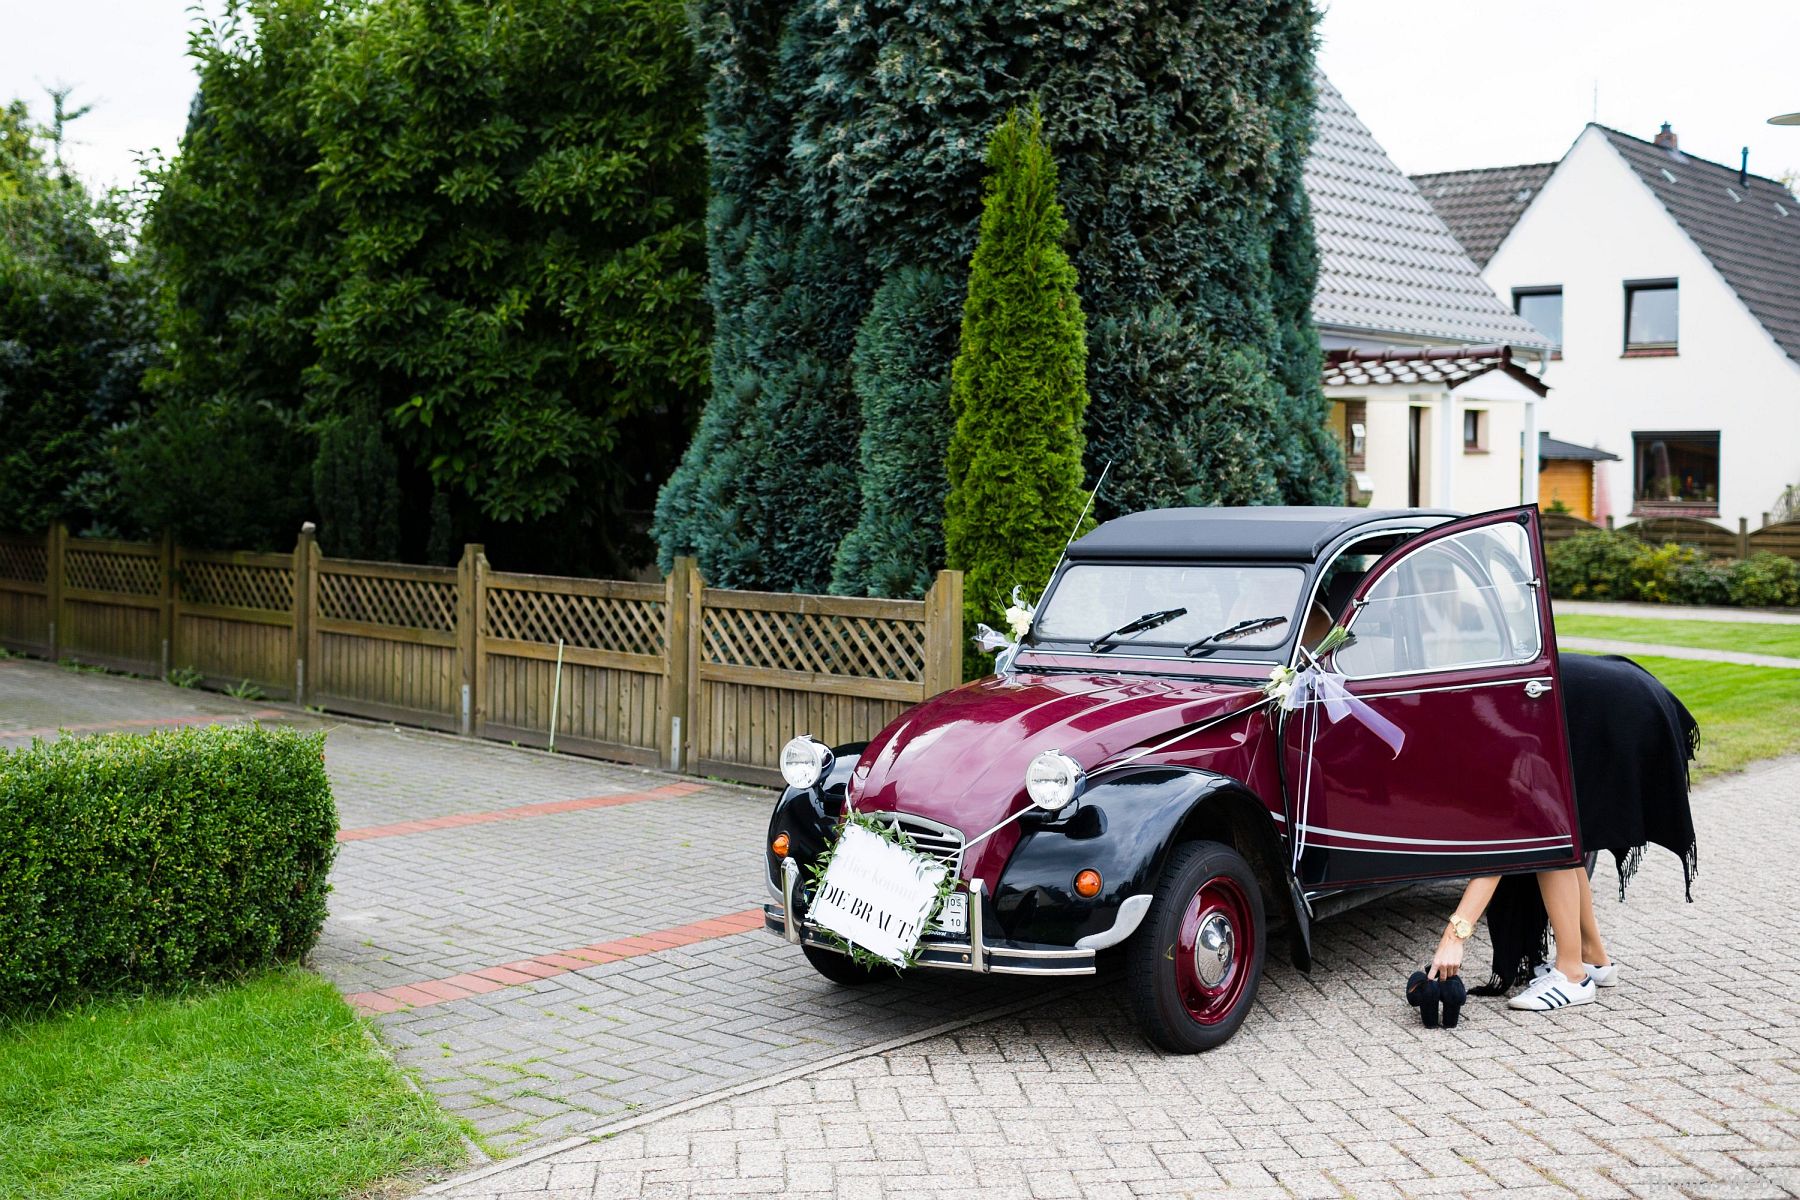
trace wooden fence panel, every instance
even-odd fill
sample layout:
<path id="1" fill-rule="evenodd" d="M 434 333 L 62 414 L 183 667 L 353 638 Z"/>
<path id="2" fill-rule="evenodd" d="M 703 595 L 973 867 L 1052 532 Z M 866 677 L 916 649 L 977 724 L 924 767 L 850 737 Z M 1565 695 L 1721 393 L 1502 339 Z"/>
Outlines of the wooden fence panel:
<path id="1" fill-rule="evenodd" d="M 61 612 L 57 615 L 57 638 L 61 655 L 79 662 L 145 675 L 162 675 L 168 649 L 166 642 L 167 576 L 161 546 L 104 539 L 66 539 L 62 562 Z"/>
<path id="2" fill-rule="evenodd" d="M 1670 542 L 1693 546 L 1712 557 L 1736 557 L 1740 549 L 1737 535 L 1709 521 L 1690 517 L 1662 517 L 1643 519 L 1628 525 L 1618 527 L 1619 531 L 1629 533 L 1652 545 Z"/>
<path id="3" fill-rule="evenodd" d="M 577 752 L 647 764 L 663 761 L 667 697 L 669 608 L 664 585 L 493 572 L 486 569 L 484 558 L 479 564 L 479 723 L 484 735 L 534 745 L 550 745 L 552 709 L 555 713 L 555 746 Z"/>
<path id="4" fill-rule="evenodd" d="M 460 728 L 456 622 L 458 599 L 457 572 L 451 568 L 423 567 L 322 558 L 312 583 L 316 606 L 309 627 L 307 699 L 336 711 L 451 731 Z"/>
<path id="5" fill-rule="evenodd" d="M 1581 533 L 1600 530 L 1600 526 L 1569 513 L 1543 512 L 1540 516 L 1540 525 L 1543 540 L 1546 546 L 1552 545 Z"/>
<path id="6" fill-rule="evenodd" d="M 0 646 L 12 651 L 49 657 L 52 653 L 48 597 L 49 587 L 49 546 L 46 538 L 0 535 Z"/>
<path id="7" fill-rule="evenodd" d="M 176 590 L 171 665 L 198 670 L 208 686 L 228 688 L 248 681 L 271 695 L 293 699 L 295 566 L 293 555 L 175 551 Z"/>
<path id="8" fill-rule="evenodd" d="M 1800 520 L 1791 520 L 1766 525 L 1748 535 L 1748 547 L 1751 553 L 1766 551 L 1785 555 L 1791 558 L 1800 559 Z"/>

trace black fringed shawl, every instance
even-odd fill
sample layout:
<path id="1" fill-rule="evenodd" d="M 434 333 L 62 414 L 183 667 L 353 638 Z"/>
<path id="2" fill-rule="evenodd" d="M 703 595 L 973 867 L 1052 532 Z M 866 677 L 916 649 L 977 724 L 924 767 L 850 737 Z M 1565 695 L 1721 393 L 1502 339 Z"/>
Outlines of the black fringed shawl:
<path id="1" fill-rule="evenodd" d="M 1681 702 L 1647 671 L 1625 657 L 1562 654 L 1560 668 L 1582 845 L 1586 855 L 1609 850 L 1618 865 L 1621 901 L 1649 842 L 1665 847 L 1682 858 L 1688 900 L 1697 870 L 1697 846 L 1689 804 L 1687 768 L 1698 746 L 1699 726 Z M 1547 917 L 1534 874 L 1503 877 L 1486 914 L 1494 954 L 1493 977 L 1474 993 L 1495 996 L 1529 980 L 1532 969 L 1547 958 Z"/>

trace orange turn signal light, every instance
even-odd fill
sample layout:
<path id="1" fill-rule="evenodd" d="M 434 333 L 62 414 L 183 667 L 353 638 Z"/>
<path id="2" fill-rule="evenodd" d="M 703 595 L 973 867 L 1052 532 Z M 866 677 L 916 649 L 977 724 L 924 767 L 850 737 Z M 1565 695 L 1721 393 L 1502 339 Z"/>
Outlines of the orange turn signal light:
<path id="1" fill-rule="evenodd" d="M 785 831 L 775 837 L 771 844 L 771 851 L 777 857 L 786 857 L 789 850 L 789 836 Z"/>
<path id="2" fill-rule="evenodd" d="M 1077 874 L 1074 880 L 1074 888 L 1077 894 L 1085 898 L 1092 898 L 1100 892 L 1102 885 L 1102 879 L 1099 873 L 1092 869 L 1084 869 Z"/>

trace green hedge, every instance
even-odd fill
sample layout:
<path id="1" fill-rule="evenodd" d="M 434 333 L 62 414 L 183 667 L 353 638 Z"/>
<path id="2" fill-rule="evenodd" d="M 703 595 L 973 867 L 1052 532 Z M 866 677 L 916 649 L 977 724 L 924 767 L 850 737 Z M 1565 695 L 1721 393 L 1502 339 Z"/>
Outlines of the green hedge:
<path id="1" fill-rule="evenodd" d="M 1800 604 L 1800 564 L 1784 556 L 1762 551 L 1743 560 L 1710 560 L 1694 547 L 1670 543 L 1651 545 L 1623 532 L 1597 531 L 1578 534 L 1547 548 L 1551 593 L 1560 599 L 1621 600 L 1700 605 L 1789 606 Z"/>
<path id="2" fill-rule="evenodd" d="M 0 754 L 0 1006 L 41 1003 L 73 993 L 214 978 L 300 956 L 313 945 L 322 926 L 338 821 L 323 763 L 324 735 L 255 727 L 211 727 L 150 734 L 66 738 Z"/>

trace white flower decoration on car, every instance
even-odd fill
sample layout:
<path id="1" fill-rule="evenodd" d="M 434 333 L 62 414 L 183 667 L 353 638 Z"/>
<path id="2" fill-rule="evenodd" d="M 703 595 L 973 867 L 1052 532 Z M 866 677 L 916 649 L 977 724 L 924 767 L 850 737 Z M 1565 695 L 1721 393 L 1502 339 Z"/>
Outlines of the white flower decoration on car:
<path id="1" fill-rule="evenodd" d="M 1265 695 L 1278 701 L 1285 701 L 1293 690 L 1298 672 L 1286 666 L 1276 665 L 1269 673 L 1269 681 L 1262 689 Z"/>
<path id="2" fill-rule="evenodd" d="M 1005 610 L 1004 617 L 1015 641 L 1022 641 L 1030 629 L 1035 615 L 1035 609 L 1023 600 L 1020 586 L 1015 586 L 1011 595 L 1011 605 Z"/>

